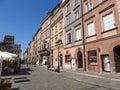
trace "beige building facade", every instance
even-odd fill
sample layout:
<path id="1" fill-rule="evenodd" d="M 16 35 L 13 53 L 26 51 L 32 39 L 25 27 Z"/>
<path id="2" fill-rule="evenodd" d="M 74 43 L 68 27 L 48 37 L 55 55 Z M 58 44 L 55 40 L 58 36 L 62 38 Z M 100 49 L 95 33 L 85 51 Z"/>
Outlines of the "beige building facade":
<path id="1" fill-rule="evenodd" d="M 41 58 L 41 64 L 44 65 L 48 63 L 48 62 L 52 62 L 50 60 L 50 42 L 51 44 L 50 39 L 50 31 L 51 17 L 51 12 L 48 12 L 47 15 L 43 21 L 42 20 L 41 27 L 41 51 L 40 49 L 39 54 Z"/>
<path id="2" fill-rule="evenodd" d="M 51 49 L 53 53 L 51 54 L 53 54 L 52 57 L 52 63 L 53 67 L 57 67 L 59 64 L 61 68 L 62 67 L 64 66 L 64 61 L 63 63 L 64 59 L 64 38 L 63 25 L 64 21 L 63 20 L 63 9 L 61 7 L 61 3 L 57 4 L 56 6 L 52 11 L 51 26 Z M 60 39 L 61 43 L 59 46 L 56 42 L 58 42 Z"/>

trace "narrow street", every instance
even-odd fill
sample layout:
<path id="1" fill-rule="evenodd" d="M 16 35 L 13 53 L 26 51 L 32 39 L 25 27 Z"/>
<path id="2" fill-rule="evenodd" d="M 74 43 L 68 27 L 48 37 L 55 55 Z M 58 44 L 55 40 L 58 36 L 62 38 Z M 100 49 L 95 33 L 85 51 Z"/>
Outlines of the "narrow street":
<path id="1" fill-rule="evenodd" d="M 69 76 L 69 73 L 65 72 L 57 73 L 58 72 L 53 72 L 48 70 L 44 67 L 35 67 L 31 66 L 27 67 L 26 65 L 22 65 L 20 70 L 21 72 L 16 75 L 10 76 L 5 76 L 1 78 L 11 78 L 12 80 L 12 90 L 116 90 L 114 89 L 105 87 L 94 84 L 92 84 L 82 81 L 77 80 L 73 78 L 67 77 Z M 66 75 L 68 74 L 68 76 Z"/>

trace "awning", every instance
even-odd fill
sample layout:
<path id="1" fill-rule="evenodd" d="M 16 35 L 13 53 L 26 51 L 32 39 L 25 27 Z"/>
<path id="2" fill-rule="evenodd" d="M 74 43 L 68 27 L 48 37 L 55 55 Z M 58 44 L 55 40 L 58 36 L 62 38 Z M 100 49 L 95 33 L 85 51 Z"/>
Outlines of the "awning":
<path id="1" fill-rule="evenodd" d="M 10 60 L 15 57 L 17 57 L 17 55 L 12 53 L 0 51 L 0 57 L 4 59 L 2 60 L 5 60 L 10 59 Z"/>

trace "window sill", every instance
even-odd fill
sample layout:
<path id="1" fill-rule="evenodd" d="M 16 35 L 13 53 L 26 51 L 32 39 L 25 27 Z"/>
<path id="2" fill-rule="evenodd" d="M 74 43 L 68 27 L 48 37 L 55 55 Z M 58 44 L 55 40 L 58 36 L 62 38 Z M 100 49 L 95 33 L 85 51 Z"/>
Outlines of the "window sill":
<path id="1" fill-rule="evenodd" d="M 65 17 L 69 16 L 71 13 L 70 11 L 66 13 Z"/>
<path id="2" fill-rule="evenodd" d="M 80 40 L 75 40 L 75 42 L 81 41 L 83 39 L 78 39 Z"/>
<path id="3" fill-rule="evenodd" d="M 95 35 L 87 36 L 86 39 L 89 38 L 96 36 L 98 34 L 93 34 Z"/>
<path id="4" fill-rule="evenodd" d="M 114 29 L 118 29 L 118 27 L 115 27 L 106 31 L 101 32 L 101 34 L 111 31 L 116 30 Z"/>
<path id="5" fill-rule="evenodd" d="M 70 42 L 65 45 L 68 45 L 72 43 L 73 42 Z"/>

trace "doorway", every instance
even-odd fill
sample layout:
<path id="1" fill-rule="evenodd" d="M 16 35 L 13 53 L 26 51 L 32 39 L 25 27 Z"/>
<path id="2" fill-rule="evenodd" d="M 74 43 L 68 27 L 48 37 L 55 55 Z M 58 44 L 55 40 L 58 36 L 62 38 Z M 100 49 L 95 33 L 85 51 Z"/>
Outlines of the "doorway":
<path id="1" fill-rule="evenodd" d="M 61 52 L 60 55 L 60 67 L 63 67 L 63 57 Z"/>
<path id="2" fill-rule="evenodd" d="M 116 72 L 120 72 L 120 45 L 118 45 L 114 47 L 113 52 L 114 52 L 114 56 L 115 64 Z"/>
<path id="3" fill-rule="evenodd" d="M 83 68 L 83 65 L 82 54 L 80 51 L 78 51 L 77 56 L 78 64 L 78 68 Z"/>
<path id="4" fill-rule="evenodd" d="M 108 72 L 112 71 L 111 70 L 110 67 L 110 63 L 109 56 L 107 55 L 103 55 L 102 58 L 102 65 L 103 71 Z"/>

